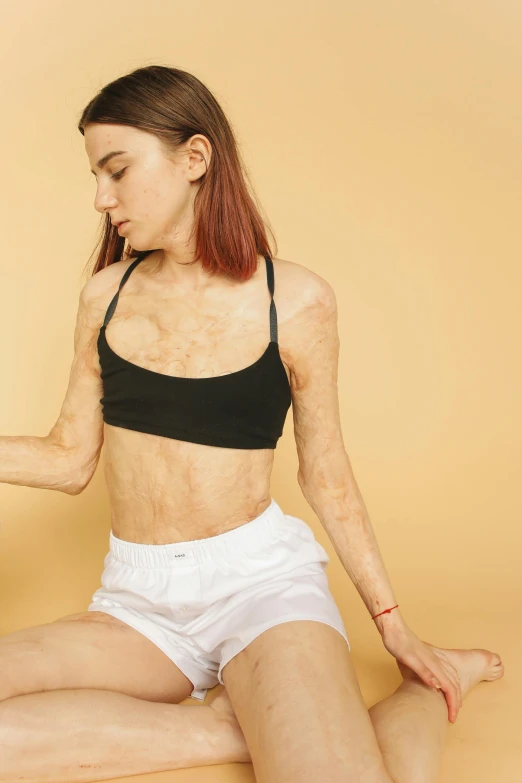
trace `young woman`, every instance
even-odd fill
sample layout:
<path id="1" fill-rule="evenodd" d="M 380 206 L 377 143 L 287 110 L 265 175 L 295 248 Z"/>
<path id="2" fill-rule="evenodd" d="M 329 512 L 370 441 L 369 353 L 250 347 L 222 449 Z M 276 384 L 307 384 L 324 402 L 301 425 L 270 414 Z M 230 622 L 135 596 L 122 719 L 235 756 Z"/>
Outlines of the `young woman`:
<path id="1" fill-rule="evenodd" d="M 95 472 L 103 442 L 112 527 L 101 583 L 86 611 L 0 638 L 0 725 L 7 731 L 0 761 L 1 780 L 90 781 L 193 766 L 252 760 L 257 783 L 336 781 L 364 783 L 427 783 L 436 780 L 448 719 L 454 723 L 464 695 L 481 680 L 494 680 L 504 673 L 499 655 L 483 650 L 446 650 L 421 642 L 400 614 L 342 439 L 337 393 L 338 340 L 335 293 L 324 279 L 301 265 L 272 257 L 263 221 L 253 198 L 230 125 L 216 99 L 196 77 L 174 68 L 149 65 L 106 85 L 84 110 L 79 125 L 96 185 L 95 208 L 105 216 L 104 234 L 94 272 L 81 291 L 70 382 L 60 416 L 47 437 L 0 438 L 1 481 L 79 494 Z M 324 527 L 404 678 L 396 692 L 367 711 L 354 671 L 347 634 L 325 574 L 328 556 L 304 521 L 284 512 L 269 493 L 274 451 L 291 405 L 302 492 Z M 195 709 L 178 703 L 190 696 L 200 700 L 218 683 L 225 686 L 211 703 Z"/>

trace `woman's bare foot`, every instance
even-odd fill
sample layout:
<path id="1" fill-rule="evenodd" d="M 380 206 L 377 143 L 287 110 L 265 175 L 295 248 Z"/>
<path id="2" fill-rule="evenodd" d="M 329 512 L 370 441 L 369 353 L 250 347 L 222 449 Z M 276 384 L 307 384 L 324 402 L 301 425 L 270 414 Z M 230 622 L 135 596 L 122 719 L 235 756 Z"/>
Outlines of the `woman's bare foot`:
<path id="1" fill-rule="evenodd" d="M 251 762 L 251 757 L 243 733 L 238 722 L 227 692 L 225 688 L 222 689 L 209 705 L 213 709 L 228 723 L 231 729 L 231 743 L 233 747 L 233 753 L 234 761 L 243 762 Z"/>
<path id="2" fill-rule="evenodd" d="M 443 662 L 448 662 L 456 669 L 459 679 L 463 698 L 481 681 L 492 681 L 504 676 L 504 666 L 498 654 L 484 649 L 451 649 L 439 648 L 426 642 Z M 397 661 L 398 666 L 404 679 L 413 677 L 418 678 L 417 674 L 407 666 Z"/>

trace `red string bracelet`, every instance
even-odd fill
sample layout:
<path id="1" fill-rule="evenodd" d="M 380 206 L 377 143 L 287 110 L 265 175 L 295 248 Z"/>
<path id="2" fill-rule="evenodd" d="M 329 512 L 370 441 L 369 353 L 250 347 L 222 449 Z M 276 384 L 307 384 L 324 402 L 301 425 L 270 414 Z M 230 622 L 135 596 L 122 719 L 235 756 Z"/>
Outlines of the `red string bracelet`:
<path id="1" fill-rule="evenodd" d="M 374 619 L 379 616 L 383 614 L 388 613 L 392 611 L 392 609 L 396 608 L 400 605 L 395 605 L 395 606 L 385 610 L 383 612 L 379 613 L 371 618 L 372 619 Z"/>

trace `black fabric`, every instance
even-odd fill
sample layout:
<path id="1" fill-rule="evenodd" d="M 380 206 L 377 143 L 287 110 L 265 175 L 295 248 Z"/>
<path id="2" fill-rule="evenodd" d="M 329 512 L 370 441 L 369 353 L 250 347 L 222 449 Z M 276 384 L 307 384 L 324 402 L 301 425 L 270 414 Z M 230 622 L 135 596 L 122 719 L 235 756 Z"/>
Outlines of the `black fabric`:
<path id="1" fill-rule="evenodd" d="M 98 336 L 98 349 L 104 393 L 101 400 L 104 422 L 114 426 L 201 444 L 240 449 L 274 449 L 282 432 L 287 413 L 291 403 L 291 392 L 284 366 L 280 357 L 277 339 L 277 317 L 274 299 L 274 275 L 272 258 L 265 256 L 268 286 L 271 296 L 269 319 L 270 323 L 270 342 L 260 358 L 244 369 L 224 375 L 205 378 L 189 378 L 166 375 L 136 365 L 115 354 L 106 341 L 106 327 L 116 308 L 119 292 L 133 270 L 151 250 L 139 254 L 123 275 L 118 290 L 108 308 Z"/>

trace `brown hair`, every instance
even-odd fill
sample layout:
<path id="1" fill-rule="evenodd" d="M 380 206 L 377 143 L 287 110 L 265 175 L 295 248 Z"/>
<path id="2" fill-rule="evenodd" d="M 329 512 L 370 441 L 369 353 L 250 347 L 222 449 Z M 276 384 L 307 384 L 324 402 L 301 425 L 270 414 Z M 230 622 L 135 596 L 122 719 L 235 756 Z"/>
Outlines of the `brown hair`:
<path id="1" fill-rule="evenodd" d="M 85 126 L 90 123 L 106 123 L 132 126 L 158 136 L 168 154 L 196 134 L 201 133 L 211 142 L 212 154 L 208 169 L 204 175 L 194 201 L 194 231 L 196 238 L 196 258 L 209 273 L 221 272 L 243 281 L 248 280 L 256 270 L 258 254 L 272 256 L 266 233 L 266 225 L 275 243 L 274 235 L 267 221 L 262 219 L 259 203 L 252 187 L 229 121 L 216 99 L 204 84 L 192 74 L 175 68 L 159 65 L 151 65 L 134 70 L 104 86 L 83 110 L 77 127 L 83 136 Z M 100 249 L 91 275 L 119 260 L 137 257 L 138 253 L 117 233 L 117 227 L 112 226 L 109 214 L 105 212 L 103 227 L 96 246 Z"/>

